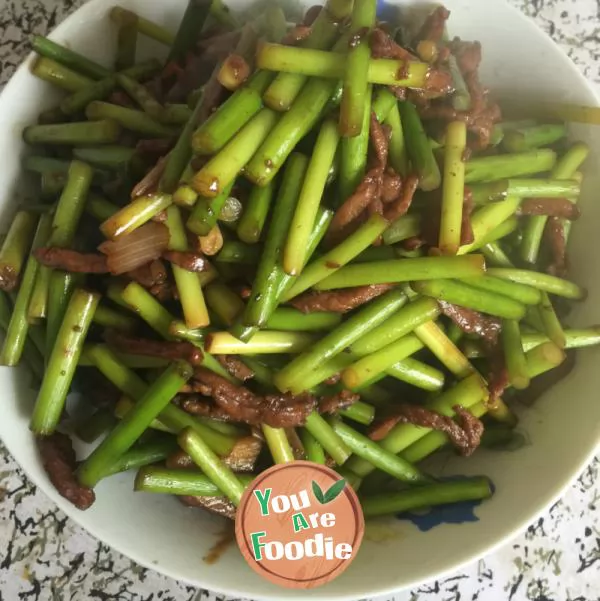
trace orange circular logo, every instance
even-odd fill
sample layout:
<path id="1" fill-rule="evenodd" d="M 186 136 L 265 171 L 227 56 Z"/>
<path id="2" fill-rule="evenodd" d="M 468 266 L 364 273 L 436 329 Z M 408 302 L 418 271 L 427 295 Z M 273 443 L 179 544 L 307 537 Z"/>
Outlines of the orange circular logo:
<path id="1" fill-rule="evenodd" d="M 290 588 L 314 588 L 333 580 L 345 570 L 356 556 L 364 534 L 364 518 L 356 493 L 339 474 L 325 466 L 306 461 L 296 461 L 288 464 L 277 465 L 265 471 L 252 482 L 243 495 L 236 518 L 236 538 L 244 558 L 256 572 L 273 583 Z"/>

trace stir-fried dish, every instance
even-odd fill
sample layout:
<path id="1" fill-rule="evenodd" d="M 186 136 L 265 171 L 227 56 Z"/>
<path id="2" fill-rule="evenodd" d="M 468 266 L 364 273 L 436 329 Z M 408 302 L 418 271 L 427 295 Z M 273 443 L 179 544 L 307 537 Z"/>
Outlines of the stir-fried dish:
<path id="1" fill-rule="evenodd" d="M 136 470 L 135 491 L 176 495 L 183 503 L 234 519 L 244 489 L 256 474 L 272 465 L 304 459 L 331 466 L 358 491 L 366 518 L 492 496 L 492 484 L 484 477 L 438 481 L 422 461 L 447 447 L 463 456 L 513 440 L 519 407 L 570 372 L 574 349 L 600 343 L 600 328 L 573 329 L 567 325 L 570 304 L 585 299 L 585 290 L 570 280 L 567 244 L 576 218 L 587 145 L 569 140 L 565 122 L 509 121 L 479 78 L 482 46 L 449 36 L 447 9 L 439 6 L 421 22 L 401 11 L 395 20 L 378 20 L 376 0 L 335 0 L 310 8 L 300 21 L 273 5 L 239 19 L 217 0 L 190 0 L 177 35 L 121 7 L 110 10 L 118 41 L 115 64 L 109 68 L 47 38 L 35 37 L 32 74 L 65 91 L 60 101 L 22 132 L 29 149 L 22 163 L 38 195 L 20 204 L 0 250 L 0 313 L 6 334 L 0 363 L 29 366 L 38 391 L 31 422 L 45 469 L 58 492 L 82 510 L 93 505 L 97 483 L 121 471 Z M 136 60 L 137 39 L 148 36 L 169 49 L 167 59 Z M 68 393 L 77 392 L 84 416 L 65 410 Z M 96 445 L 77 459 L 73 438 Z"/>

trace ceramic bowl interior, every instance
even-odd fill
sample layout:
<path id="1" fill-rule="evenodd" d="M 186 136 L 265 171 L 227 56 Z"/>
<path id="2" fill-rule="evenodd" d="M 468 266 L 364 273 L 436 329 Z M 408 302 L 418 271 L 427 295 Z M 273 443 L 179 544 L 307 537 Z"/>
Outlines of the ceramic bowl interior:
<path id="1" fill-rule="evenodd" d="M 365 541 L 354 563 L 339 579 L 311 593 L 314 598 L 334 600 L 363 598 L 389 593 L 442 575 L 490 551 L 526 526 L 561 494 L 593 455 L 600 435 L 600 406 L 596 393 L 600 389 L 599 348 L 581 353 L 575 370 L 532 408 L 521 412 L 521 428 L 530 443 L 517 452 L 494 453 L 480 450 L 470 459 L 449 459 L 443 463 L 442 474 L 488 474 L 497 488 L 494 498 L 475 509 L 478 520 L 461 524 L 445 524 L 424 532 L 408 521 L 390 520 L 368 525 Z M 280 589 L 263 581 L 247 566 L 234 545 L 215 565 L 208 566 L 202 560 L 223 530 L 223 522 L 201 512 L 187 510 L 171 497 L 132 493 L 132 473 L 104 480 L 97 489 L 97 502 L 88 512 L 79 512 L 58 495 L 48 481 L 39 460 L 27 425 L 36 393 L 29 389 L 29 377 L 18 370 L 1 368 L 0 387 L 4 395 L 0 434 L 6 446 L 31 478 L 63 510 L 96 537 L 141 564 L 195 585 L 236 596 L 277 599 L 297 598 L 307 593 Z M 525 99 L 532 103 L 549 99 L 597 105 L 593 91 L 566 56 L 535 25 L 501 0 L 446 0 L 451 11 L 450 32 L 465 39 L 480 39 L 484 46 L 483 80 L 500 97 Z M 20 135 L 24 126 L 34 121 L 39 112 L 56 104 L 57 92 L 28 73 L 30 58 L 9 83 L 0 99 L 0 155 L 3 163 L 0 175 L 0 216 L 5 222 L 26 182 L 19 166 L 24 150 Z M 581 204 L 585 217 L 576 224 L 570 246 L 574 279 L 589 290 L 589 298 L 574 309 L 572 325 L 600 323 L 600 241 L 596 224 L 600 222 L 600 206 L 594 195 L 600 187 L 600 138 L 593 127 L 576 126 L 571 129 L 572 137 L 586 141 L 591 147 Z M 105 64 L 111 64 L 116 37 L 107 17 L 112 0 L 91 0 L 58 27 L 51 37 Z M 121 4 L 175 30 L 185 0 L 121 0 Z M 315 0 L 291 0 L 297 9 L 313 4 Z M 228 3 L 237 8 L 248 6 L 243 0 Z M 149 45 L 141 51 L 146 53 L 159 51 Z"/>

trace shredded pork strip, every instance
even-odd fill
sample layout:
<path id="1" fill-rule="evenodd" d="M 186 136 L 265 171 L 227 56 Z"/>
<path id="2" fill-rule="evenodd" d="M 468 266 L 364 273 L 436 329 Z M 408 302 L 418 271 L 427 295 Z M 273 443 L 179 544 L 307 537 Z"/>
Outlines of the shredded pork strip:
<path id="1" fill-rule="evenodd" d="M 254 378 L 254 373 L 243 361 L 232 355 L 220 355 L 216 357 L 219 363 L 226 369 L 229 374 L 243 382 Z"/>
<path id="2" fill-rule="evenodd" d="M 380 187 L 380 168 L 377 166 L 368 171 L 352 195 L 346 199 L 336 212 L 329 227 L 327 237 L 331 244 L 341 241 L 348 235 L 349 226 L 353 225 L 363 215 L 365 211 L 378 195 Z"/>
<path id="3" fill-rule="evenodd" d="M 227 518 L 231 520 L 235 520 L 236 508 L 228 498 L 223 496 L 216 497 L 206 496 L 178 496 L 179 500 L 186 506 L 204 509 L 214 514 Z"/>
<path id="4" fill-rule="evenodd" d="M 371 146 L 375 155 L 376 165 L 380 170 L 380 177 L 383 177 L 383 172 L 388 160 L 390 135 L 390 129 L 386 126 L 380 124 L 374 112 L 371 112 L 370 121 L 370 128 L 369 133 Z"/>
<path id="5" fill-rule="evenodd" d="M 490 395 L 487 402 L 490 407 L 494 407 L 506 389 L 509 385 L 509 376 L 501 346 L 497 344 L 490 350 L 488 357 L 489 361 L 488 384 L 488 388 Z"/>
<path id="6" fill-rule="evenodd" d="M 402 405 L 395 414 L 381 421 L 369 430 L 369 436 L 372 440 L 381 441 L 398 423 L 410 424 L 444 432 L 448 437 L 450 441 L 457 449 L 462 456 L 470 456 L 479 446 L 484 427 L 481 421 L 459 405 L 452 407 L 457 414 L 454 419 L 417 405 Z"/>
<path id="7" fill-rule="evenodd" d="M 53 485 L 60 494 L 80 510 L 87 510 L 95 502 L 95 495 L 92 489 L 80 485 L 75 475 L 77 465 L 76 456 L 70 439 L 67 435 L 57 432 L 49 436 L 37 437 L 36 441 L 42 460 L 43 466 Z"/>
<path id="8" fill-rule="evenodd" d="M 493 317 L 484 315 L 475 310 L 455 305 L 446 301 L 439 300 L 438 304 L 443 314 L 450 318 L 462 331 L 469 335 L 476 335 L 481 337 L 490 343 L 495 344 L 501 329 L 501 321 Z"/>
<path id="9" fill-rule="evenodd" d="M 474 205 L 471 190 L 465 187 L 464 194 L 461 225 L 461 237 L 460 244 L 463 245 L 471 244 L 474 240 L 474 235 L 471 222 L 471 216 L 474 209 Z"/>
<path id="10" fill-rule="evenodd" d="M 238 454 L 232 453 L 228 456 L 221 458 L 221 461 L 228 467 L 235 472 L 242 473 L 250 473 L 254 471 L 257 458 L 259 454 L 263 444 L 261 440 L 255 439 L 257 441 L 252 443 L 252 450 L 243 457 Z M 176 450 L 165 461 L 165 466 L 169 469 L 190 469 L 197 470 L 198 467 L 190 456 L 182 450 Z M 244 444 L 250 444 L 249 436 L 242 439 Z"/>
<path id="11" fill-rule="evenodd" d="M 101 254 L 91 253 L 81 253 L 73 250 L 52 247 L 48 248 L 39 248 L 33 254 L 40 264 L 51 268 L 73 273 L 103 274 L 109 272 L 107 261 L 107 257 Z"/>
<path id="12" fill-rule="evenodd" d="M 403 184 L 402 177 L 395 172 L 392 168 L 388 167 L 383 175 L 381 187 L 381 199 L 384 204 L 387 204 L 397 200 L 401 192 Z"/>
<path id="13" fill-rule="evenodd" d="M 556 217 L 549 217 L 544 233 L 544 237 L 550 252 L 550 263 L 547 268 L 547 272 L 558 277 L 565 277 L 568 273 L 568 263 L 566 251 L 566 242 L 563 225 L 560 219 Z"/>
<path id="14" fill-rule="evenodd" d="M 347 390 L 342 390 L 342 391 L 327 397 L 322 398 L 319 403 L 319 413 L 333 414 L 341 410 L 349 407 L 359 399 L 359 395 Z"/>
<path id="15" fill-rule="evenodd" d="M 160 259 L 157 259 L 132 271 L 127 272 L 127 276 L 145 288 L 151 288 L 155 286 L 163 284 L 167 281 L 168 275 L 165 265 Z"/>
<path id="16" fill-rule="evenodd" d="M 332 397 L 325 397 L 319 400 L 313 395 L 305 393 L 299 395 L 285 394 L 274 394 L 262 396 L 255 394 L 243 386 L 237 386 L 224 378 L 204 368 L 198 368 L 194 377 L 205 387 L 202 393 L 212 397 L 218 407 L 226 412 L 235 421 L 255 425 L 266 424 L 272 427 L 292 427 L 304 425 L 311 412 L 318 409 L 330 412 L 342 407 L 346 407 L 358 400 L 359 396 L 353 393 L 341 393 Z"/>
<path id="17" fill-rule="evenodd" d="M 111 331 L 106 336 L 106 340 L 109 345 L 123 352 L 136 355 L 150 356 L 172 360 L 182 359 L 195 366 L 200 365 L 203 360 L 203 354 L 202 350 L 188 342 L 157 341 L 148 339 L 129 337 L 115 331 Z"/>
<path id="18" fill-rule="evenodd" d="M 327 311 L 339 313 L 346 313 L 380 296 L 394 287 L 392 284 L 376 284 L 333 291 L 319 292 L 318 293 L 310 292 L 302 295 L 291 300 L 289 304 L 305 314 L 322 311 Z"/>
<path id="19" fill-rule="evenodd" d="M 158 161 L 134 187 L 131 193 L 131 199 L 134 199 L 154 193 L 158 189 L 158 185 L 166 167 L 167 156 L 163 156 Z"/>
<path id="20" fill-rule="evenodd" d="M 327 232 L 327 241 L 331 246 L 339 243 L 358 228 L 362 223 L 367 215 L 371 215 L 375 213 L 383 214 L 383 204 L 381 198 L 383 190 L 384 175 L 388 158 L 390 133 L 389 127 L 380 125 L 374 112 L 370 117 L 370 127 L 369 131 L 370 143 L 373 157 L 368 171 L 351 196 L 347 198 L 343 204 L 336 212 Z"/>
<path id="21" fill-rule="evenodd" d="M 407 213 L 410 207 L 419 183 L 419 177 L 415 174 L 410 174 L 403 183 L 401 191 L 397 198 L 388 205 L 384 215 L 387 220 L 391 222 L 396 220 Z"/>
<path id="22" fill-rule="evenodd" d="M 168 250 L 168 251 L 163 252 L 162 257 L 173 264 L 187 271 L 199 273 L 207 271 L 211 268 L 205 256 L 199 253 L 188 252 Z"/>
<path id="23" fill-rule="evenodd" d="M 519 214 L 524 216 L 539 215 L 561 218 L 573 221 L 580 217 L 580 211 L 577 205 L 566 198 L 529 198 L 524 200 L 520 207 Z"/>
<path id="24" fill-rule="evenodd" d="M 388 33 L 379 27 L 373 30 L 370 37 L 370 41 L 371 53 L 373 58 L 383 58 L 407 61 L 418 61 L 418 59 L 410 52 L 394 42 Z"/>
<path id="25" fill-rule="evenodd" d="M 416 39 L 419 41 L 424 40 L 429 40 L 435 42 L 441 42 L 443 38 L 445 25 L 450 16 L 450 11 L 443 6 L 440 5 L 427 17 L 418 34 Z"/>

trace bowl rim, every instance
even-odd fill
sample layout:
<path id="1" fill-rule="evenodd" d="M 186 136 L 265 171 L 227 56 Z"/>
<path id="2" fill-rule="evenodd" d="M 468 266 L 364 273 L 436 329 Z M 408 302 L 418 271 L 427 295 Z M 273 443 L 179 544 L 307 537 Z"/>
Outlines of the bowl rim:
<path id="1" fill-rule="evenodd" d="M 449 560 L 444 568 L 426 580 L 418 578 L 399 586 L 389 585 L 368 594 L 372 596 L 391 595 L 414 588 L 426 582 L 441 579 L 456 572 L 487 555 L 494 553 L 524 531 L 528 526 L 541 516 L 564 495 L 566 491 L 578 478 L 600 451 L 600 438 L 565 477 L 545 496 L 538 509 L 523 516 L 510 526 L 507 532 L 490 545 L 483 545 L 469 556 L 456 561 Z M 82 513 L 60 496 L 49 481 L 38 477 L 29 468 L 18 461 L 10 445 L 2 440 L 12 457 L 31 482 L 50 499 L 71 519 L 80 527 L 100 542 L 147 569 L 152 570 L 177 581 L 199 588 L 205 588 L 206 584 L 163 568 L 159 564 L 140 556 L 136 550 L 124 551 L 112 541 L 105 538 L 102 532 L 93 526 L 83 525 L 78 518 Z M 589 81 L 561 47 L 554 43 L 550 35 L 540 27 L 530 18 L 506 0 L 485 0 L 491 4 L 501 5 L 511 14 L 511 18 L 525 22 L 541 36 L 552 43 L 558 51 L 555 56 L 566 64 L 580 85 L 594 100 L 594 106 L 600 106 L 600 90 Z M 117 3 L 105 0 L 87 0 L 84 4 L 72 12 L 46 36 L 55 41 L 64 43 L 63 32 L 71 27 L 74 22 L 104 6 L 109 6 Z M 15 70 L 5 85 L 0 96 L 0 103 L 7 92 L 17 85 L 17 77 L 27 71 L 35 55 L 32 50 Z M 311 597 L 324 601 L 333 599 L 337 601 L 354 601 L 357 597 L 353 594 L 328 592 L 320 595 L 318 589 L 312 589 Z M 241 589 L 229 587 L 225 584 L 218 586 L 211 583 L 209 591 L 235 597 L 246 597 L 250 593 Z M 261 593 L 260 597 L 254 596 L 254 600 L 280 601 L 281 598 L 291 599 L 300 597 L 301 593 L 292 594 L 288 591 L 282 595 L 269 589 L 269 592 Z M 324 0 L 316 0 L 319 4 Z"/>

